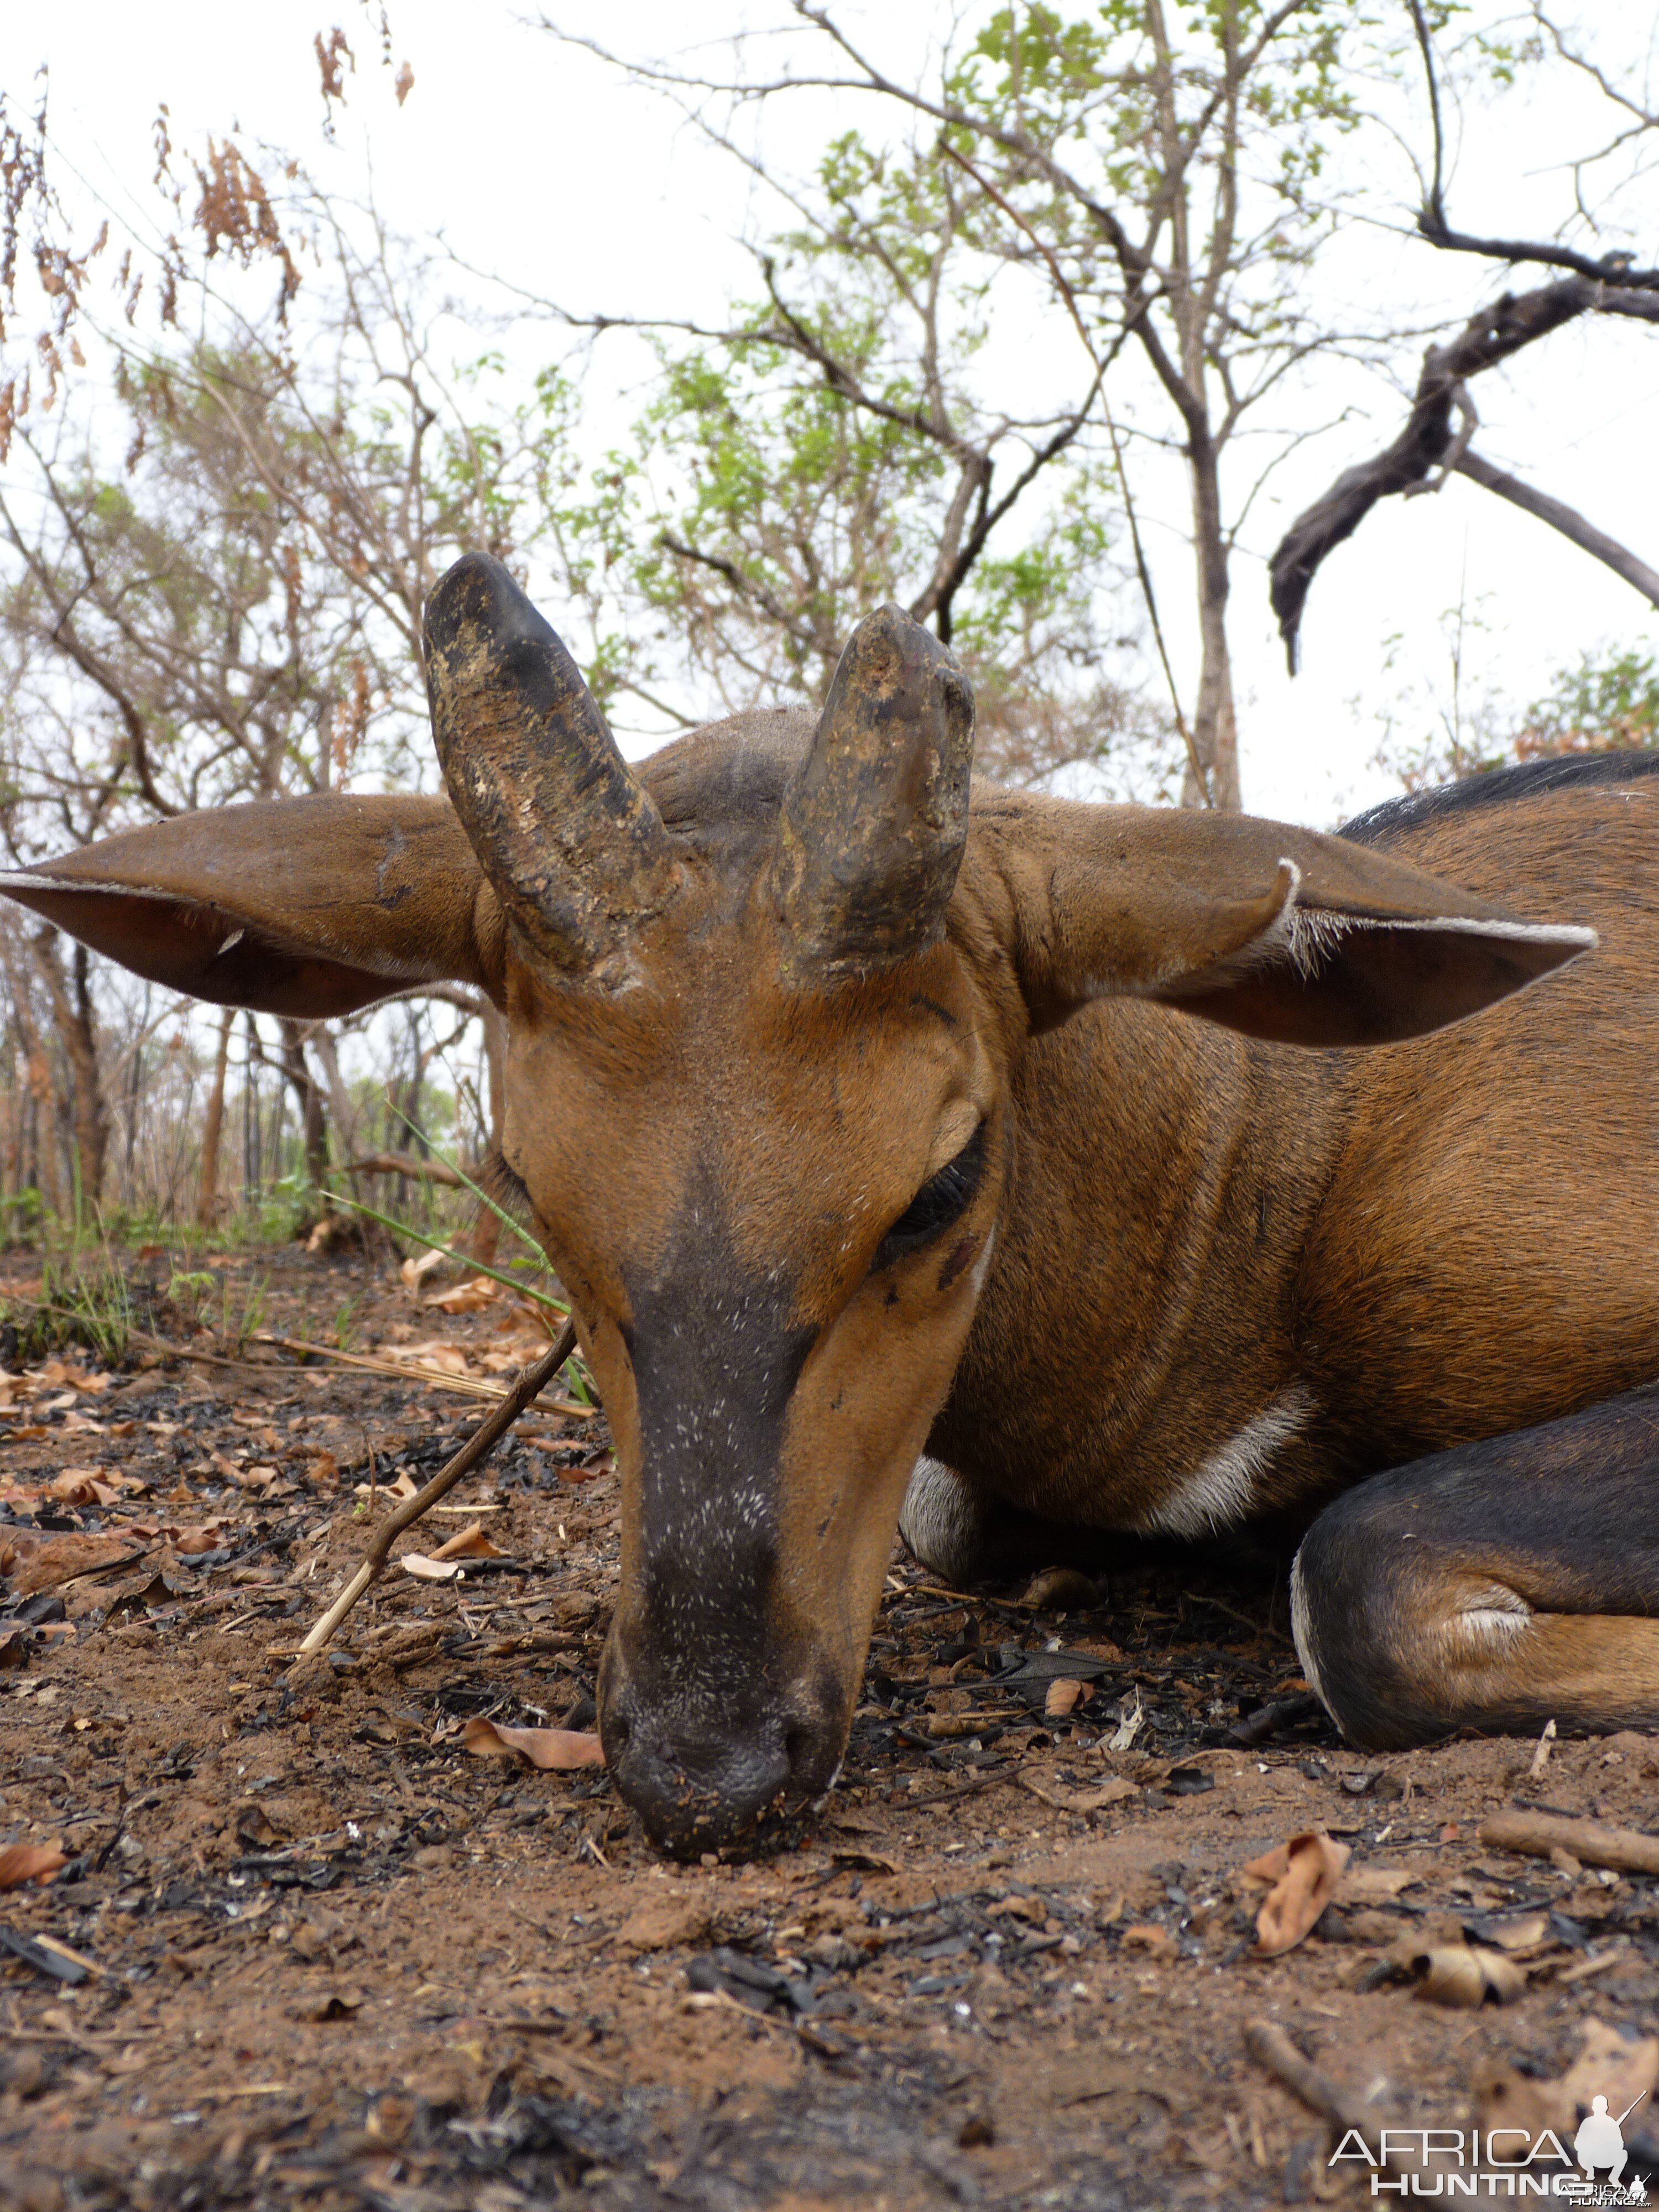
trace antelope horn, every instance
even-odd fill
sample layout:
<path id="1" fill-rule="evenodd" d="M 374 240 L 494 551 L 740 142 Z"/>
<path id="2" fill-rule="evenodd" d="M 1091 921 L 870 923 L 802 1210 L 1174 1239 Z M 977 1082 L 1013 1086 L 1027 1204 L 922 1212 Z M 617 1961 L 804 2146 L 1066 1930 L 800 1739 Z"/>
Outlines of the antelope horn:
<path id="1" fill-rule="evenodd" d="M 939 939 L 966 842 L 975 710 L 970 687 L 946 646 L 890 604 L 868 617 L 855 630 L 841 659 L 808 755 L 784 793 L 771 880 L 796 964 L 805 969 L 868 969 L 920 951 Z"/>
<path id="2" fill-rule="evenodd" d="M 424 617 L 428 693 L 436 747 L 453 803 L 486 876 L 532 952 L 556 968 L 597 980 L 623 981 L 628 939 L 641 922 L 666 902 L 678 874 L 670 839 L 654 803 L 629 770 L 567 648 L 499 562 L 476 551 L 458 560 L 431 592 Z"/>

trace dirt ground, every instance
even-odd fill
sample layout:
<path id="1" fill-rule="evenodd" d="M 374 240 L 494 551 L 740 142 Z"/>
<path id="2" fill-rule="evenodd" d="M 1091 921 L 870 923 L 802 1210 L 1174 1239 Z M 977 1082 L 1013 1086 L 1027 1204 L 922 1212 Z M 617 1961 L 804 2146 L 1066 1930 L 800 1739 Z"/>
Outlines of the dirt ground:
<path id="1" fill-rule="evenodd" d="M 398 1553 L 480 1523 L 495 1550 L 442 1583 L 390 1571 L 324 1661 L 291 1657 L 400 1477 L 429 1475 L 484 1410 L 477 1401 L 252 1343 L 244 1364 L 59 1353 L 10 1378 L 0 1427 L 0 1558 L 13 1578 L 0 1625 L 0 1844 L 58 1844 L 70 1860 L 52 1881 L 0 1895 L 0 2204 L 21 2209 L 229 2206 L 488 2212 L 578 2201 L 599 2208 L 1127 2208 L 1371 2200 L 1365 2167 L 1329 2165 L 1331 2131 L 1245 2050 L 1246 2022 L 1274 2021 L 1378 2123 L 1459 2128 L 1559 2078 L 1587 2045 L 1658 2074 L 1659 1900 L 1652 1881 L 1483 1847 L 1482 1817 L 1512 1803 L 1649 1826 L 1659 1741 L 1486 1741 L 1370 1760 L 1343 1749 L 1304 1694 L 1278 1580 L 1178 1559 L 963 1603 L 896 1552 L 844 1778 L 823 1806 L 747 1860 L 676 1867 L 652 1850 L 601 1772 L 545 1773 L 461 1747 L 467 1719 L 586 1728 L 616 1571 L 617 1502 L 601 1422 L 540 1412 Z M 417 1348 L 481 1375 L 522 1353 L 526 1318 L 506 1298 L 434 1310 L 389 1265 L 291 1252 L 211 1262 L 228 1313 L 268 1278 L 267 1330 L 315 1340 L 343 1312 L 359 1352 Z M 1261 1959 L 1247 1860 L 1311 1829 L 1352 1851 L 1339 1899 L 1296 1949 Z M 1419 2001 L 1411 1957 L 1472 1936 L 1513 1956 L 1515 2001 L 1462 2011 Z M 152 1334 L 183 1334 L 161 1298 L 170 1262 L 152 1251 L 129 1264 Z"/>

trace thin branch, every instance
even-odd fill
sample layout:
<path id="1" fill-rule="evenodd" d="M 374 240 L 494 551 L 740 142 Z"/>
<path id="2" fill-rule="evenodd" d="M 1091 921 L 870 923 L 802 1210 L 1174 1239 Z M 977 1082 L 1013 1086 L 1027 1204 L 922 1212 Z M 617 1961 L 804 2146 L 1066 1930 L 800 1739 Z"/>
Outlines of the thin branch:
<path id="1" fill-rule="evenodd" d="M 1423 62 L 1431 110 L 1433 141 L 1433 167 L 1431 182 L 1425 200 L 1425 211 L 1443 229 L 1445 226 L 1443 199 L 1444 140 L 1439 91 L 1428 27 L 1421 0 L 1407 0 Z"/>
<path id="2" fill-rule="evenodd" d="M 1592 525 L 1575 509 L 1498 469 L 1476 453 L 1466 451 L 1454 464 L 1456 471 L 1555 528 L 1579 548 L 1601 562 L 1659 610 L 1659 574 L 1623 545 Z"/>
<path id="3" fill-rule="evenodd" d="M 1313 577 L 1329 553 L 1354 532 L 1379 499 L 1421 483 L 1453 446 L 1452 415 L 1459 386 L 1467 380 L 1601 303 L 1599 283 L 1575 276 L 1520 295 L 1505 295 L 1474 315 L 1449 344 L 1428 348 L 1410 415 L 1397 438 L 1382 453 L 1345 471 L 1316 502 L 1297 519 L 1271 557 L 1271 596 L 1292 674 L 1297 670 L 1298 638 L 1303 610 Z"/>
<path id="4" fill-rule="evenodd" d="M 1638 292 L 1659 292 L 1659 268 L 1637 269 L 1628 252 L 1613 251 L 1596 259 L 1565 246 L 1541 242 L 1480 237 L 1453 230 L 1427 206 L 1418 216 L 1416 229 L 1427 242 L 1439 249 L 1468 253 L 1509 264 L 1531 264 L 1563 269 L 1589 280 Z"/>
<path id="5" fill-rule="evenodd" d="M 1046 262 L 1084 348 L 1096 369 L 1095 384 L 1076 422 L 1079 428 L 1096 393 L 1099 393 L 1128 526 L 1136 568 L 1179 733 L 1187 754 L 1189 769 L 1208 808 L 1215 804 L 1209 779 L 1184 716 L 1123 459 L 1117 426 L 1103 392 L 1104 373 L 1129 333 L 1127 325 L 1104 358 L 1097 350 L 1073 291 L 1050 247 L 988 180 L 982 178 L 964 156 L 942 140 L 943 148 L 1019 228 Z M 1143 301 L 1139 313 L 1144 316 L 1148 301 Z"/>

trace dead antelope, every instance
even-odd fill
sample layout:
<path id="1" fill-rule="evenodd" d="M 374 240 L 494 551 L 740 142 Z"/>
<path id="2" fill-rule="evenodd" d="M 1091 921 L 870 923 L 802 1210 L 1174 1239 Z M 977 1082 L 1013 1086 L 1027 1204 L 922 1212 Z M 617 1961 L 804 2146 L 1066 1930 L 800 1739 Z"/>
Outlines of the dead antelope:
<path id="1" fill-rule="evenodd" d="M 896 1520 L 927 1565 L 960 1583 L 1003 1559 L 999 1520 L 1196 1536 L 1259 1519 L 1308 1528 L 1293 1577 L 1297 1630 L 1308 1674 L 1355 1741 L 1396 1745 L 1451 1729 L 1659 1722 L 1658 1552 L 1649 1531 L 1658 1452 L 1659 1220 L 1659 1115 L 1652 1063 L 1659 784 L 1645 756 L 1522 770 L 1383 808 L 1336 837 L 1247 818 L 1073 803 L 987 787 L 969 805 L 973 703 L 948 651 L 890 607 L 854 635 L 822 714 L 757 712 L 696 732 L 630 771 L 564 648 L 498 564 L 469 555 L 434 592 L 427 618 L 430 702 L 449 799 L 325 795 L 177 818 L 4 878 L 9 894 L 145 976 L 217 1003 L 333 1016 L 423 979 L 461 979 L 490 994 L 511 1025 L 504 1152 L 575 1312 L 615 1431 L 623 1481 L 622 1584 L 600 1687 L 602 1736 L 620 1789 L 665 1846 L 689 1852 L 738 1836 L 769 1806 L 822 1793 L 841 1759 Z"/>

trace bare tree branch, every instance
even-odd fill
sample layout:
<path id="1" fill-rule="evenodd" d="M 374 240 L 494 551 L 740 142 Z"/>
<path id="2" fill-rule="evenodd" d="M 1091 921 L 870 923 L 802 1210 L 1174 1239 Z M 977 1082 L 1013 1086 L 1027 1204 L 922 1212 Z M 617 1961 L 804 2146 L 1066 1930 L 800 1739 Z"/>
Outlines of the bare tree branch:
<path id="1" fill-rule="evenodd" d="M 1292 674 L 1296 670 L 1302 611 L 1313 577 L 1331 550 L 1352 535 L 1379 499 L 1419 483 L 1445 458 L 1453 442 L 1452 418 L 1459 387 L 1467 380 L 1601 303 L 1601 283 L 1579 275 L 1520 295 L 1505 295 L 1473 317 L 1450 344 L 1428 348 L 1407 422 L 1392 444 L 1372 459 L 1344 471 L 1327 492 L 1294 522 L 1270 560 L 1271 596 Z"/>
<path id="2" fill-rule="evenodd" d="M 1583 550 L 1601 561 L 1659 610 L 1659 574 L 1617 541 L 1595 527 L 1575 509 L 1498 469 L 1474 452 L 1466 452 L 1453 465 L 1455 471 L 1555 528 Z"/>

